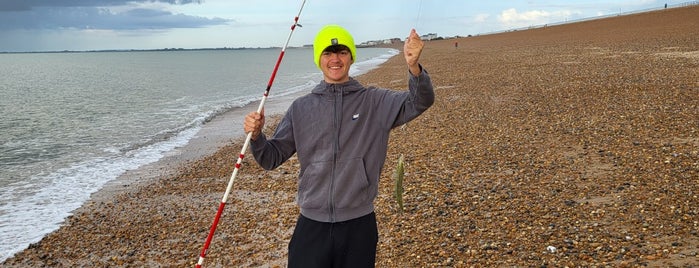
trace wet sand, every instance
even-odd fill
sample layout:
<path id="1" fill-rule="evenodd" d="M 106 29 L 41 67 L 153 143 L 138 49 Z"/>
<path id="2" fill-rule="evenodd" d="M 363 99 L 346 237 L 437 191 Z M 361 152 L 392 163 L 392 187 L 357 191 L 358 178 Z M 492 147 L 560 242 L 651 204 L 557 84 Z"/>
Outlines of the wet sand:
<path id="1" fill-rule="evenodd" d="M 376 206 L 380 237 L 376 267 L 608 267 L 699 267 L 699 23 L 699 6 L 695 6 L 515 32 L 428 42 L 421 61 L 431 75 L 437 94 L 436 104 L 414 122 L 393 131 Z M 229 128 L 239 129 L 240 123 L 221 119 L 197 140 L 157 164 L 128 174 L 130 179 L 118 179 L 69 218 L 60 229 L 3 263 L 3 267 L 81 266 L 96 267 L 190 267 L 195 265 L 242 145 L 239 134 L 224 135 Z M 293 158 L 275 171 L 262 171 L 249 156 L 243 165 L 205 261 L 205 267 L 285 267 L 287 244 L 299 212 L 294 203 L 298 162 Z M 398 89 L 406 88 L 407 74 L 402 57 L 396 56 L 372 72 L 357 78 L 365 84 Z M 392 172 L 400 154 L 406 157 L 404 210 L 401 214 L 393 197 Z M 269 115 L 268 126 L 273 127 L 275 116 Z"/>

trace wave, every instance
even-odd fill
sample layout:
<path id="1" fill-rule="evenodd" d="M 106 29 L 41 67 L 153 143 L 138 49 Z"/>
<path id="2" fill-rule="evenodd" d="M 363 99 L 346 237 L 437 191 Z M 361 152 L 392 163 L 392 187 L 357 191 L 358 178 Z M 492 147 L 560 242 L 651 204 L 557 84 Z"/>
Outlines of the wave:
<path id="1" fill-rule="evenodd" d="M 199 127 L 193 127 L 184 130 L 163 141 L 153 143 L 149 145 L 114 156 L 92 158 L 62 169 L 40 178 L 34 178 L 6 186 L 0 200 L 13 200 L 0 206 L 0 227 L 2 239 L 13 243 L 0 245 L 0 261 L 5 260 L 30 244 L 40 241 L 45 235 L 57 230 L 65 218 L 69 216 L 89 199 L 91 195 L 99 190 L 107 183 L 122 175 L 129 170 L 133 170 L 160 160 L 168 152 L 176 148 L 186 145 L 191 138 L 199 131 Z"/>
<path id="2" fill-rule="evenodd" d="M 392 57 L 400 53 L 397 49 L 389 49 L 386 53 L 370 59 L 353 64 L 350 69 L 350 76 L 357 76 L 368 72 L 376 68 L 381 64 L 385 62 Z"/>

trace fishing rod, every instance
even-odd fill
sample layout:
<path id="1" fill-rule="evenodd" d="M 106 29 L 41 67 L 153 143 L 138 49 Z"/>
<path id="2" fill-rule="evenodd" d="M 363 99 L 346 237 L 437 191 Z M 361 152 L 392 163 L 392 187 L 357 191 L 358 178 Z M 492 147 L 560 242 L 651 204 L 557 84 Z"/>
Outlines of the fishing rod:
<path id="1" fill-rule="evenodd" d="M 236 176 L 240 169 L 244 157 L 251 140 L 253 132 L 248 132 L 244 143 L 230 178 L 225 192 L 219 206 L 213 222 L 197 263 L 195 268 L 201 268 L 202 266 L 214 234 L 226 204 Z M 279 67 L 296 26 L 303 27 L 297 22 L 305 4 L 306 0 L 303 0 L 298 12 L 294 19 L 294 23 L 291 27 L 291 30 L 284 45 L 281 50 L 266 88 L 257 110 L 258 113 L 261 113 L 263 109 Z"/>

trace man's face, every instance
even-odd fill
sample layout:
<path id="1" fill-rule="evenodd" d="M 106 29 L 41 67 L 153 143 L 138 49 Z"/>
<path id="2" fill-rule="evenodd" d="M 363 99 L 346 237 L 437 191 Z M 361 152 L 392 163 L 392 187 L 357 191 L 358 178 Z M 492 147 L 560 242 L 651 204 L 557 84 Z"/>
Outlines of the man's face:
<path id="1" fill-rule="evenodd" d="M 328 83 L 341 83 L 349 81 L 349 71 L 350 67 L 353 62 L 352 56 L 350 50 L 346 46 L 340 45 L 335 45 L 327 48 L 322 52 L 319 60 L 321 69 L 324 76 L 324 80 Z"/>

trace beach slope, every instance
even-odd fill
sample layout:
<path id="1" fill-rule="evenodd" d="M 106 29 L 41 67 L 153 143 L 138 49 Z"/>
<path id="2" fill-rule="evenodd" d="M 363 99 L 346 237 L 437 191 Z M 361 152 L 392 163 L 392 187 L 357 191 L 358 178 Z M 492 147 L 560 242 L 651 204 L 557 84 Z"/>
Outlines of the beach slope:
<path id="1" fill-rule="evenodd" d="M 376 267 L 580 267 L 601 266 L 624 267 L 696 267 L 699 263 L 699 66 L 699 5 L 658 11 L 506 33 L 427 42 L 421 61 L 430 74 L 438 97 L 434 106 L 418 119 L 393 131 L 376 206 L 380 237 Z M 181 165 L 150 183 L 129 184 L 109 198 L 91 201 L 73 215 L 59 229 L 3 263 L 3 267 L 83 266 L 90 267 L 194 267 L 241 147 L 239 139 L 222 147 L 215 153 Z M 262 171 L 248 156 L 239 175 L 205 262 L 207 267 L 285 267 L 287 244 L 299 212 L 294 203 L 298 162 L 295 158 L 274 171 Z M 401 89 L 407 86 L 407 72 L 403 58 L 397 55 L 375 70 L 357 78 L 365 84 Z M 400 155 L 405 156 L 404 210 L 401 214 L 393 197 L 394 186 L 391 175 Z"/>

